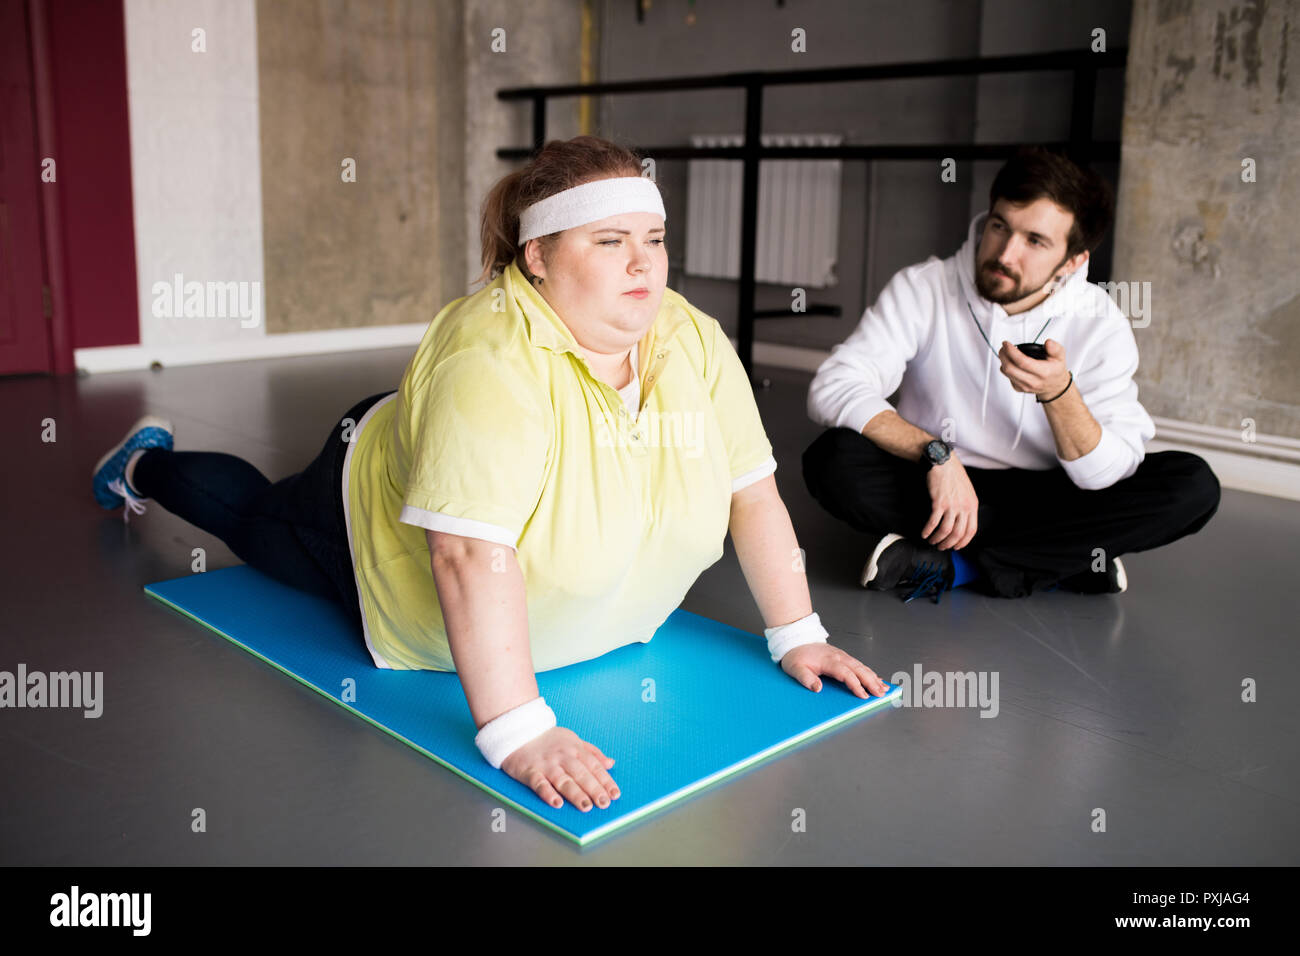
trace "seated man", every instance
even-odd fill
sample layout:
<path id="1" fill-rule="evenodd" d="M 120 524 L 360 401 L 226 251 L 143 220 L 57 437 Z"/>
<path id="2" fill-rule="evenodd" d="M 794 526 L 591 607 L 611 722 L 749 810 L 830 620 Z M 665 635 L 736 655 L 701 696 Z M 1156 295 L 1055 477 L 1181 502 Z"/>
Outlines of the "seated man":
<path id="1" fill-rule="evenodd" d="M 1113 198 L 1106 180 L 1047 150 L 1027 147 L 1001 167 L 990 190 L 990 210 L 973 219 L 965 244 L 948 259 L 931 258 L 896 273 L 851 335 L 821 364 L 809 389 L 808 413 L 827 429 L 802 455 L 804 478 L 813 496 L 834 516 L 874 538 L 860 583 L 878 591 L 902 587 L 906 601 L 975 580 L 983 591 L 1012 598 L 1055 587 L 1090 593 L 1116 593 L 1128 587 L 1120 555 L 1159 547 L 1202 529 L 1218 508 L 1220 483 L 1200 456 L 1174 451 L 1144 454 L 1155 425 L 1137 399 L 1138 351 L 1130 322 L 1101 287 L 1087 282 L 1087 262 L 1112 222 Z M 897 412 L 885 399 L 899 389 Z"/>

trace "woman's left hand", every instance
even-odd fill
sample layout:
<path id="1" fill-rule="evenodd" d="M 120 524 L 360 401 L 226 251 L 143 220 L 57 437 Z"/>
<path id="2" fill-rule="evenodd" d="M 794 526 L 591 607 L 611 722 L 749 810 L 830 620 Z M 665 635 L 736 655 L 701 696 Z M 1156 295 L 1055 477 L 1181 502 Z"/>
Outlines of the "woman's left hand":
<path id="1" fill-rule="evenodd" d="M 780 663 L 783 670 L 802 685 L 815 692 L 820 692 L 822 683 L 818 675 L 825 675 L 839 680 L 858 697 L 883 696 L 888 689 L 883 681 L 869 668 L 843 650 L 832 645 L 820 642 L 796 646 L 783 656 Z"/>

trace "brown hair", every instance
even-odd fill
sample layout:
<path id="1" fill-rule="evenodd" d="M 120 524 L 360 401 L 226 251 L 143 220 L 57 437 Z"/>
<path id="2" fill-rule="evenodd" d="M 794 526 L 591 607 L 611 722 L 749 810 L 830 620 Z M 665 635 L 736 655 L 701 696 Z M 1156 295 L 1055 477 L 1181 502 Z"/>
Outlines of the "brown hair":
<path id="1" fill-rule="evenodd" d="M 614 142 L 594 136 L 579 136 L 567 141 L 552 140 L 533 156 L 523 168 L 505 176 L 494 185 L 483 202 L 481 212 L 481 238 L 483 271 L 476 281 L 492 279 L 514 261 L 531 283 L 533 278 L 523 260 L 522 247 L 518 242 L 520 215 L 530 205 L 567 189 L 599 179 L 642 175 L 641 159 L 635 152 Z M 540 237 L 543 249 L 553 241 L 556 234 Z"/>
<path id="2" fill-rule="evenodd" d="M 990 190 L 990 212 L 1000 197 L 1016 205 L 1026 204 L 1041 198 L 1047 198 L 1073 214 L 1073 221 L 1067 237 L 1067 260 L 1085 250 L 1092 252 L 1099 245 L 1112 222 L 1114 203 L 1113 191 L 1109 183 L 1094 171 L 1082 168 L 1066 157 L 1037 146 L 1019 148 L 1013 157 L 998 171 Z"/>

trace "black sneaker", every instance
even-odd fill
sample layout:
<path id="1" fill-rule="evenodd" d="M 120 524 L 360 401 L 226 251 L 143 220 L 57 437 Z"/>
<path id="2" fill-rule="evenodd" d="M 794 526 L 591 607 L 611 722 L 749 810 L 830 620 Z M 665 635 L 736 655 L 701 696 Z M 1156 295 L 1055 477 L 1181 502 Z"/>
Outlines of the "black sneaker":
<path id="1" fill-rule="evenodd" d="M 938 603 L 942 592 L 951 588 L 955 573 L 951 552 L 937 549 L 923 542 L 915 542 L 896 534 L 887 534 L 880 539 L 862 571 L 859 584 L 867 589 L 884 591 L 905 588 L 910 592 L 903 595 L 904 604 L 922 596 L 930 596 L 932 603 Z"/>
<path id="2" fill-rule="evenodd" d="M 1091 594 L 1122 593 L 1127 590 L 1127 574 L 1119 557 L 1107 560 L 1105 573 L 1088 570 L 1063 579 L 1057 583 L 1060 589 L 1074 592 Z"/>

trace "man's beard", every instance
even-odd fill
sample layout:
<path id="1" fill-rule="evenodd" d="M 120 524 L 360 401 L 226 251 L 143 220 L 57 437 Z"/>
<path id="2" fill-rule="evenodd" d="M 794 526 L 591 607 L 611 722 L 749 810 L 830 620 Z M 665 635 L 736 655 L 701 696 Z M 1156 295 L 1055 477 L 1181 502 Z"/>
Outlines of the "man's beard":
<path id="1" fill-rule="evenodd" d="M 1021 281 L 1024 276 L 1008 276 L 1013 284 L 1007 291 L 999 292 L 994 285 L 997 275 L 1007 276 L 995 262 L 991 260 L 980 267 L 976 272 L 975 279 L 977 290 L 983 298 L 1000 305 L 1004 305 L 1016 302 L 1033 295 L 1042 290 L 1051 280 L 1051 274 L 1046 281 L 1035 288 L 1025 288 Z"/>
<path id="2" fill-rule="evenodd" d="M 1006 276 L 995 263 L 987 263 L 976 272 L 976 284 L 979 294 L 987 300 L 1002 305 L 1016 302 L 1037 291 L 1024 289 L 1021 285 L 1019 277 L 1011 276 L 1012 286 L 1000 292 L 994 283 L 998 281 L 997 275 Z"/>

